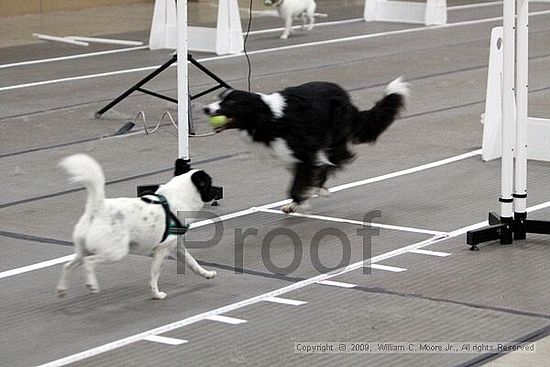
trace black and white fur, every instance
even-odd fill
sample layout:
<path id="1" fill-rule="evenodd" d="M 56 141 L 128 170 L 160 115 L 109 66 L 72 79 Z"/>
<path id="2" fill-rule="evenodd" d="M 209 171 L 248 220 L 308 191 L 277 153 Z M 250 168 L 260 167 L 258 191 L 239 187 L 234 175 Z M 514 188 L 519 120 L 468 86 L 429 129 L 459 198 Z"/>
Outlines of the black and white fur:
<path id="1" fill-rule="evenodd" d="M 273 3 L 279 15 L 285 22 L 284 30 L 280 38 L 283 39 L 287 39 L 290 35 L 293 19 L 298 17 L 302 18 L 304 28 L 307 20 L 307 30 L 312 30 L 314 25 L 316 4 L 314 0 L 275 0 Z"/>
<path id="2" fill-rule="evenodd" d="M 360 111 L 352 104 L 348 93 L 339 86 L 328 82 L 313 82 L 290 88 L 269 95 L 235 90 L 226 90 L 221 96 L 221 100 L 211 104 L 203 109 L 208 116 L 223 115 L 227 117 L 227 124 L 220 129 L 239 129 L 253 146 L 262 146 L 271 155 L 285 163 L 293 173 L 294 177 L 290 192 L 292 202 L 281 209 L 286 212 L 294 212 L 299 210 L 313 194 L 327 195 L 328 191 L 324 185 L 330 174 L 343 167 L 353 159 L 352 145 L 373 142 L 390 126 L 405 106 L 405 99 L 408 94 L 408 85 L 399 78 L 387 85 L 384 96 L 370 110 Z"/>
<path id="3" fill-rule="evenodd" d="M 89 155 L 77 154 L 63 159 L 60 164 L 70 175 L 71 181 L 84 185 L 87 191 L 87 199 L 84 213 L 74 228 L 73 237 L 75 249 L 75 258 L 63 266 L 60 278 L 57 285 L 58 296 L 65 296 L 67 287 L 66 280 L 69 272 L 82 264 L 86 274 L 86 284 L 92 293 L 99 292 L 95 269 L 98 264 L 119 261 L 130 252 L 149 255 L 153 254 L 150 283 L 153 299 L 163 299 L 167 294 L 158 290 L 158 281 L 162 263 L 167 255 L 177 247 L 179 258 L 183 258 L 192 271 L 208 280 L 216 276 L 216 271 L 208 271 L 201 267 L 183 246 L 177 246 L 177 236 L 170 235 L 165 241 L 161 242 L 165 229 L 165 214 L 161 205 L 147 203 L 139 198 L 120 198 L 106 199 L 104 189 L 105 179 L 101 166 Z M 160 186 L 156 192 L 166 197 L 175 216 L 178 211 L 199 211 L 203 206 L 203 202 L 211 201 L 211 177 L 203 171 L 192 170 L 179 175 L 177 162 L 176 165 L 176 176 L 165 184 Z"/>

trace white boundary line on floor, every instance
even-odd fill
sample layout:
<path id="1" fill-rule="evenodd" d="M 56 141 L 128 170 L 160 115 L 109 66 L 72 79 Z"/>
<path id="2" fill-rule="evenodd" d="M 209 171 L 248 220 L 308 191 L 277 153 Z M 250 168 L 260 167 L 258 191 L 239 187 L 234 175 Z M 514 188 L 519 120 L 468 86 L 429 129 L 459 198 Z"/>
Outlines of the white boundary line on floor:
<path id="1" fill-rule="evenodd" d="M 288 214 L 283 212 L 279 210 L 267 209 L 263 208 L 257 210 L 260 212 L 271 213 L 276 214 L 290 216 L 306 218 L 315 219 L 340 223 L 346 223 L 372 227 L 377 228 L 400 231 L 415 233 L 434 235 L 444 235 L 447 233 L 445 232 L 402 226 L 390 225 L 386 224 L 374 223 L 369 223 L 357 220 L 348 219 L 344 218 L 332 217 L 318 215 L 314 215 L 301 213 L 292 213 Z"/>
<path id="2" fill-rule="evenodd" d="M 147 341 L 152 342 L 170 345 L 175 346 L 187 343 L 188 341 L 183 339 L 179 339 L 168 337 L 161 336 L 157 335 L 152 335 L 150 336 L 143 339 L 143 340 Z"/>
<path id="3" fill-rule="evenodd" d="M 440 257 L 446 257 L 451 255 L 451 253 L 437 251 L 425 250 L 421 249 L 418 249 L 409 251 L 411 253 L 425 255 Z"/>
<path id="4" fill-rule="evenodd" d="M 122 347 L 139 341 L 154 335 L 158 335 L 193 324 L 211 317 L 224 314 L 230 312 L 264 301 L 273 297 L 277 297 L 308 286 L 313 284 L 334 282 L 330 279 L 381 261 L 388 259 L 447 240 L 464 234 L 471 229 L 480 228 L 487 225 L 487 221 L 483 221 L 475 224 L 460 228 L 451 232 L 453 234 L 442 238 L 436 237 L 422 241 L 366 259 L 328 273 L 318 275 L 266 293 L 196 315 L 137 334 L 105 344 L 44 364 L 36 367 L 58 367 L 93 357 Z M 550 201 L 529 208 L 528 211 L 531 211 L 550 207 Z"/>
<path id="5" fill-rule="evenodd" d="M 67 262 L 73 258 L 74 254 L 73 254 L 41 262 L 21 267 L 6 271 L 0 272 L 0 279 L 9 277 L 21 274 L 40 269 Z"/>
<path id="6" fill-rule="evenodd" d="M 205 317 L 205 320 L 215 321 L 232 325 L 236 325 L 248 322 L 246 320 L 230 317 L 217 314 L 218 315 L 213 315 Z"/>
<path id="7" fill-rule="evenodd" d="M 353 36 L 335 39 L 292 45 L 252 51 L 248 51 L 248 56 L 253 55 L 295 49 L 338 43 L 369 39 L 374 38 L 393 35 L 398 35 L 410 33 L 427 31 L 453 27 L 467 26 L 477 24 L 488 23 L 501 20 L 502 17 L 491 18 L 432 26 L 413 28 L 363 35 Z M 73 81 L 90 79 L 138 72 L 156 70 L 160 65 L 146 67 L 93 74 L 66 78 L 47 80 L 22 84 L 0 87 L 0 92 L 5 91 L 46 85 Z M 239 57 L 244 57 L 244 53 L 211 57 L 197 60 L 199 62 L 206 62 Z M 529 13 L 530 17 L 550 14 L 550 10 Z M 176 62 L 171 66 L 176 66 Z"/>
<path id="8" fill-rule="evenodd" d="M 461 10 L 468 9 L 486 7 L 501 5 L 502 5 L 503 1 L 492 1 L 494 2 L 489 2 L 473 4 L 459 5 L 455 6 L 447 7 L 447 11 Z"/>
<path id="9" fill-rule="evenodd" d="M 141 50 L 149 48 L 149 46 L 139 46 L 137 47 L 133 47 L 121 49 L 110 50 L 88 53 L 66 56 L 45 59 L 33 60 L 26 61 L 7 64 L 0 65 L 0 69 L 3 69 L 13 67 L 24 66 L 45 63 L 70 60 L 81 58 L 91 57 L 131 51 Z"/>
<path id="10" fill-rule="evenodd" d="M 339 191 L 389 179 L 433 168 L 473 157 L 481 154 L 481 149 L 473 151 L 448 158 L 436 161 L 418 166 L 363 180 L 361 180 L 338 186 L 330 189 L 331 192 Z M 196 228 L 212 224 L 216 222 L 221 222 L 266 210 L 289 203 L 291 199 L 286 199 L 276 202 L 263 205 L 259 207 L 254 207 L 221 216 L 215 220 L 209 219 L 196 222 L 190 225 L 190 229 Z M 2 272 L 0 272 L 0 279 L 19 274 L 52 266 L 70 260 L 74 254 L 62 257 Z M 440 233 L 435 231 L 433 233 Z"/>

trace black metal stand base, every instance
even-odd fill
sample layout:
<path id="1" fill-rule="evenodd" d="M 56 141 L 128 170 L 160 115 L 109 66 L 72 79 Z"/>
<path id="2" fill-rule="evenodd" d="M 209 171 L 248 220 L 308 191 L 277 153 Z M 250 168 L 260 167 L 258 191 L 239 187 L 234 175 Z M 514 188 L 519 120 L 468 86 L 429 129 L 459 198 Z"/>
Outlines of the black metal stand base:
<path id="1" fill-rule="evenodd" d="M 550 221 L 528 220 L 525 213 L 515 213 L 513 217 L 501 217 L 492 211 L 488 217 L 489 226 L 479 229 L 467 232 L 467 244 L 471 246 L 470 251 L 479 251 L 478 244 L 491 241 L 499 240 L 501 245 L 505 245 L 512 244 L 514 240 L 522 240 L 526 239 L 528 233 L 545 234 L 550 234 Z"/>

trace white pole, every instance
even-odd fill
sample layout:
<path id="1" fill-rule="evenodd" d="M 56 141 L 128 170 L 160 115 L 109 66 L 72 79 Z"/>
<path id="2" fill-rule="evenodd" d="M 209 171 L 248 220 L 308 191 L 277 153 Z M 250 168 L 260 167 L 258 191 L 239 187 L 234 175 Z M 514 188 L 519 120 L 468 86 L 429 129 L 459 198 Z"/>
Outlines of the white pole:
<path id="1" fill-rule="evenodd" d="M 514 176 L 513 169 L 514 149 L 513 145 L 515 117 L 514 109 L 515 99 L 515 89 L 514 91 L 515 78 L 515 0 L 504 0 L 503 11 L 503 60 L 502 125 L 502 149 L 501 172 L 501 195 L 500 199 L 501 205 L 501 217 L 505 220 L 511 220 L 513 213 L 513 196 L 512 198 Z"/>
<path id="2" fill-rule="evenodd" d="M 515 201 L 515 213 L 526 213 L 527 177 L 527 130 L 528 108 L 528 10 L 528 0 L 517 0 L 517 31 L 516 84 L 516 100 L 517 104 L 516 111 L 516 147 L 515 182 L 515 191 L 514 195 Z"/>
<path id="3" fill-rule="evenodd" d="M 177 0 L 177 19 L 178 31 L 177 56 L 178 60 L 177 65 L 177 88 L 178 110 L 178 156 L 189 161 L 189 152 L 188 129 L 189 131 L 188 116 L 189 105 L 188 100 L 188 68 L 187 55 L 188 51 L 187 44 L 187 0 Z"/>

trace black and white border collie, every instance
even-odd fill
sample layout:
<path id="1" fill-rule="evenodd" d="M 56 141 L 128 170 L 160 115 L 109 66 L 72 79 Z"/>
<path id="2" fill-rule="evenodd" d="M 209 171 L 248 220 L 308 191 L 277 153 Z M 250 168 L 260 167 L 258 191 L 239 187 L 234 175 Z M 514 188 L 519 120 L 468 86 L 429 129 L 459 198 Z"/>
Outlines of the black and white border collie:
<path id="1" fill-rule="evenodd" d="M 373 143 L 392 123 L 403 109 L 408 91 L 408 85 L 399 78 L 387 85 L 384 96 L 370 110 L 360 111 L 352 104 L 348 93 L 339 86 L 328 82 L 312 82 L 280 91 L 269 95 L 235 90 L 227 90 L 220 96 L 221 100 L 205 107 L 204 112 L 210 116 L 223 115 L 227 117 L 227 122 L 221 129 L 238 129 L 253 146 L 263 146 L 268 153 L 285 163 L 293 173 L 294 177 L 290 190 L 291 203 L 280 208 L 285 212 L 290 213 L 306 208 L 305 202 L 314 195 L 328 195 L 328 191 L 324 186 L 328 176 L 352 161 L 354 154 L 351 149 L 353 144 Z"/>

